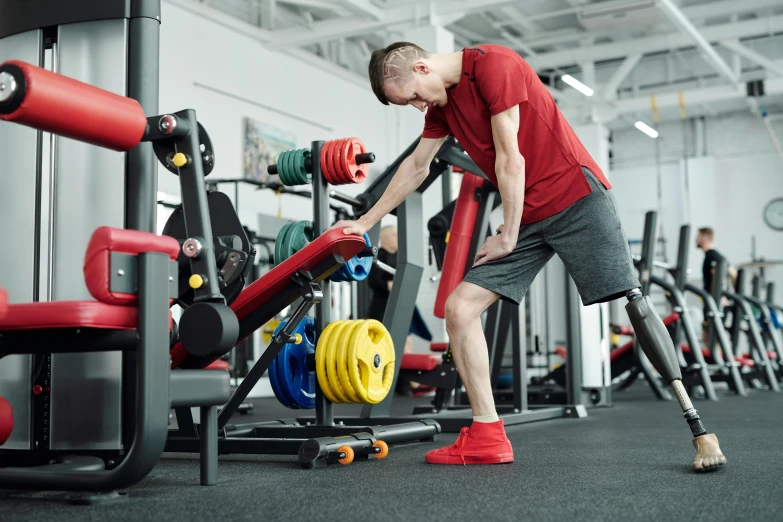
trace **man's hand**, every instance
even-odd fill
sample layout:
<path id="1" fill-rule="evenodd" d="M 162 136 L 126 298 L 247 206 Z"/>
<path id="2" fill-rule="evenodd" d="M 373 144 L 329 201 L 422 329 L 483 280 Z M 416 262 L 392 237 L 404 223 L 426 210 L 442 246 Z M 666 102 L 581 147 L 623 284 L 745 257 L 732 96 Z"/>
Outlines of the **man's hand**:
<path id="1" fill-rule="evenodd" d="M 474 266 L 478 266 L 492 260 L 504 258 L 513 251 L 513 246 L 509 246 L 504 243 L 501 235 L 495 235 L 487 238 L 483 246 L 478 251 L 474 260 Z"/>
<path id="2" fill-rule="evenodd" d="M 361 236 L 367 232 L 370 227 L 366 227 L 361 221 L 341 220 L 331 227 L 331 229 L 343 229 L 343 233 L 347 235 L 357 235 Z"/>

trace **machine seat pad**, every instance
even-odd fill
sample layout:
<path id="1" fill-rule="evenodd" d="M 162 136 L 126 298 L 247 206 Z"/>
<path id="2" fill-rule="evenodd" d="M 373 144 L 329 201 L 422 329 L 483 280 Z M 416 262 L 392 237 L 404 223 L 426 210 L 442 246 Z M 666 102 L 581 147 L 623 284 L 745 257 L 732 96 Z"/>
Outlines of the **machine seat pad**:
<path id="1" fill-rule="evenodd" d="M 400 369 L 405 370 L 432 371 L 441 363 L 441 358 L 442 357 L 428 354 L 421 354 L 405 353 L 402 357 Z"/>
<path id="2" fill-rule="evenodd" d="M 93 301 L 55 301 L 34 303 L 14 304 L 8 306 L 8 312 L 5 318 L 0 320 L 0 331 L 30 330 L 72 328 L 121 329 L 137 329 L 137 309 L 132 307 L 114 305 Z"/>

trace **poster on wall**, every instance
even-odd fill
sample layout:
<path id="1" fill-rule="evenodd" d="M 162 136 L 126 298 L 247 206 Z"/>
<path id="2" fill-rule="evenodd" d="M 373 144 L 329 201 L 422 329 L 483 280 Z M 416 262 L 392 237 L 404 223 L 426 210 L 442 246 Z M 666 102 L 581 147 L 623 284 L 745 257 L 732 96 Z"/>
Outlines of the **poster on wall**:
<path id="1" fill-rule="evenodd" d="M 267 172 L 267 166 L 276 163 L 278 155 L 283 151 L 295 148 L 296 144 L 296 134 L 246 117 L 243 119 L 244 133 L 244 149 L 243 154 L 244 178 L 264 182 L 269 181 L 270 176 Z"/>

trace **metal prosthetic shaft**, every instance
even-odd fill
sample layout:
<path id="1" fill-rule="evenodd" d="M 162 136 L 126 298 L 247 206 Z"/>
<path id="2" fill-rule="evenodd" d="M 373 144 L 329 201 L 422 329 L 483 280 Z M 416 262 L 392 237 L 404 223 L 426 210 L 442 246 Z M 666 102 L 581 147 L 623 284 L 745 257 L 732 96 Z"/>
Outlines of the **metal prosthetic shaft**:
<path id="1" fill-rule="evenodd" d="M 698 437 L 706 433 L 699 416 L 692 403 L 682 383 L 682 376 L 674 347 L 668 331 L 652 305 L 649 296 L 643 296 L 639 289 L 635 289 L 628 292 L 626 310 L 633 326 L 635 334 L 641 348 L 654 367 L 671 387 L 683 411 L 684 416 L 690 427 L 694 437 Z"/>

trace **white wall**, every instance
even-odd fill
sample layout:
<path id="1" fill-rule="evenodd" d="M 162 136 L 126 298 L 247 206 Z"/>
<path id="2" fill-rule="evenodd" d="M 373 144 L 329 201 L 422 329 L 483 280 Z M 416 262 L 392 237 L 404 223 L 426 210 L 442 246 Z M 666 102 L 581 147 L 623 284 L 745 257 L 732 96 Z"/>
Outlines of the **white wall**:
<path id="1" fill-rule="evenodd" d="M 212 139 L 216 153 L 216 167 L 210 178 L 237 178 L 243 175 L 243 118 L 248 117 L 296 134 L 297 147 L 306 147 L 314 140 L 358 136 L 379 160 L 371 168 L 371 174 L 379 173 L 400 151 L 398 145 L 389 143 L 389 129 L 396 129 L 396 113 L 378 103 L 364 79 L 357 76 L 355 81 L 313 66 L 289 55 L 265 49 L 259 42 L 164 1 L 162 8 L 160 69 L 160 112 L 193 108 Z M 257 212 L 277 215 L 278 197 L 269 191 L 257 191 L 250 187 L 241 187 L 239 219 L 253 228 L 257 227 Z M 312 217 L 311 205 L 299 197 L 282 196 L 282 216 L 291 219 L 308 219 Z M 179 194 L 178 179 L 161 167 L 159 171 L 159 190 L 173 194 Z M 362 185 L 340 187 L 345 193 L 359 193 Z M 227 186 L 223 189 L 233 200 L 233 189 Z"/>

